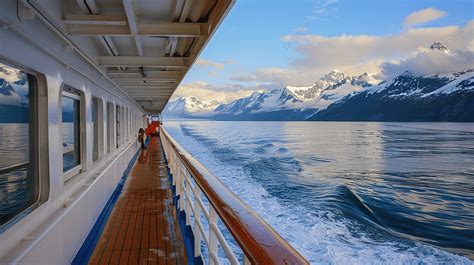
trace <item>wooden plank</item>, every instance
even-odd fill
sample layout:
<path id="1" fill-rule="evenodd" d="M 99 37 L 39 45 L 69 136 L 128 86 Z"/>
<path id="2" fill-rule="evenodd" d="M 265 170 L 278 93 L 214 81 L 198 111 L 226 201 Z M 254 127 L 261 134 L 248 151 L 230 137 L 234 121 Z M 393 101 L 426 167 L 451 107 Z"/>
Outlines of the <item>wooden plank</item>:
<path id="1" fill-rule="evenodd" d="M 175 245 L 183 245 L 181 235 L 169 225 L 170 212 L 164 209 L 174 209 L 172 205 L 167 207 L 172 200 L 169 185 L 162 186 L 162 179 L 167 179 L 167 174 L 157 137 L 153 137 L 150 143 L 148 158 L 139 160 L 131 172 L 129 177 L 108 221 L 102 235 L 90 261 L 91 264 L 186 264 L 185 258 L 176 258 L 185 256 L 184 248 L 174 248 Z M 181 243 L 173 244 L 173 240 Z"/>

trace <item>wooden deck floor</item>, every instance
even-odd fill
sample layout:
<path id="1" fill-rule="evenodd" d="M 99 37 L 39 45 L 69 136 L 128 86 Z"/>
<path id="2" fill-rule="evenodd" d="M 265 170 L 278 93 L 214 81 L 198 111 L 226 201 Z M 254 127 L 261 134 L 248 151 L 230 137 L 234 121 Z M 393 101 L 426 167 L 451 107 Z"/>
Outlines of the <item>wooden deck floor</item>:
<path id="1" fill-rule="evenodd" d="M 186 264 L 186 258 L 183 241 L 176 220 L 176 211 L 173 202 L 166 169 L 158 137 L 151 137 L 148 150 L 143 150 L 129 177 L 108 221 L 89 263 L 90 264 Z"/>

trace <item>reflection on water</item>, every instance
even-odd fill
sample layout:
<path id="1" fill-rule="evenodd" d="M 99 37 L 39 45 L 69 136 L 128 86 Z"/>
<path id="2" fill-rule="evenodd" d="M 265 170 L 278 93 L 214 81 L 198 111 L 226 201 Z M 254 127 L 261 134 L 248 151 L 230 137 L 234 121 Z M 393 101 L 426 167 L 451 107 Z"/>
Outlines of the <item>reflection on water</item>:
<path id="1" fill-rule="evenodd" d="M 29 159 L 28 124 L 10 124 L 0 124 L 0 170 L 5 168 L 24 163 L 28 163 Z M 5 216 L 24 204 L 28 199 L 28 172 L 27 167 L 23 168 L 18 168 L 17 170 L 7 171 L 3 174 L 0 174 L 0 216 Z"/>
<path id="2" fill-rule="evenodd" d="M 429 248 L 420 246 L 415 242 L 421 242 L 470 257 L 474 257 L 474 124 L 357 123 L 288 122 L 167 122 L 166 127 L 177 140 L 248 203 L 313 262 L 384 262 L 403 257 L 407 263 L 460 261 L 446 254 L 441 254 Z"/>

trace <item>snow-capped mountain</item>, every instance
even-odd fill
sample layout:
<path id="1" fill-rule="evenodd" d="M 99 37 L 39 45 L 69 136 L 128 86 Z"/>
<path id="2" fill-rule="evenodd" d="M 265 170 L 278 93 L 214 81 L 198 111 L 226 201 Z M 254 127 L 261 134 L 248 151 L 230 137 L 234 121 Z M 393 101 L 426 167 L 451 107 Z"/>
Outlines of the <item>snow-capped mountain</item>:
<path id="1" fill-rule="evenodd" d="M 209 112 L 211 112 L 218 106 L 224 102 L 215 100 L 211 101 L 203 101 L 196 97 L 180 97 L 168 103 L 163 111 L 163 116 L 168 117 L 176 118 L 177 117 L 182 117 L 186 118 L 191 116 L 204 115 Z"/>
<path id="2" fill-rule="evenodd" d="M 0 79 L 0 94 L 4 96 L 10 96 L 14 94 L 14 91 L 11 85 L 5 80 L 1 78 Z"/>
<path id="3" fill-rule="evenodd" d="M 23 87 L 26 83 L 26 81 L 22 79 L 16 80 L 18 81 L 8 82 L 6 79 L 0 78 L 0 120 L 5 123 L 23 123 L 28 121 L 29 113 L 29 101 L 27 95 L 28 88 Z"/>
<path id="4" fill-rule="evenodd" d="M 196 98 L 192 99 L 182 99 L 169 103 L 164 112 L 189 118 L 195 116 L 223 120 L 366 120 L 389 121 L 474 121 L 474 68 L 458 72 L 424 76 L 416 76 L 407 71 L 392 79 L 384 81 L 373 87 L 369 82 L 370 77 L 367 73 L 357 76 L 347 76 L 343 72 L 336 70 L 327 73 L 310 86 L 302 87 L 288 86 L 270 91 L 257 91 L 248 96 L 224 104 L 210 103 L 205 103 Z M 451 55 L 448 48 L 439 42 L 434 42 L 429 48 L 434 51 L 444 52 L 447 56 Z"/>
<path id="5" fill-rule="evenodd" d="M 439 41 L 435 41 L 430 47 L 431 50 L 435 50 L 442 51 L 446 53 L 449 53 L 449 49 L 440 42 Z"/>
<path id="6" fill-rule="evenodd" d="M 415 76 L 408 72 L 402 74 L 391 80 L 383 82 L 376 86 L 371 87 L 350 97 L 345 98 L 314 114 L 310 120 L 347 120 L 400 121 L 474 121 L 474 69 L 449 74 L 424 76 Z"/>
<path id="7" fill-rule="evenodd" d="M 0 105 L 27 105 L 28 101 L 27 92 L 28 90 L 23 87 L 22 86 L 27 82 L 21 79 L 14 82 L 10 82 L 0 77 Z"/>
<path id="8" fill-rule="evenodd" d="M 292 116 L 299 111 L 310 112 L 314 113 L 318 109 L 326 108 L 330 104 L 347 96 L 362 90 L 367 87 L 371 86 L 367 81 L 369 76 L 365 74 L 358 76 L 347 76 L 343 73 L 334 69 L 310 86 L 304 87 L 287 86 L 282 89 L 277 89 L 267 92 L 255 92 L 249 96 L 218 106 L 215 110 L 215 115 L 226 116 L 252 114 L 254 117 L 256 113 L 271 112 L 278 112 L 280 117 L 284 113 L 291 113 Z M 285 119 L 284 115 L 280 118 Z"/>

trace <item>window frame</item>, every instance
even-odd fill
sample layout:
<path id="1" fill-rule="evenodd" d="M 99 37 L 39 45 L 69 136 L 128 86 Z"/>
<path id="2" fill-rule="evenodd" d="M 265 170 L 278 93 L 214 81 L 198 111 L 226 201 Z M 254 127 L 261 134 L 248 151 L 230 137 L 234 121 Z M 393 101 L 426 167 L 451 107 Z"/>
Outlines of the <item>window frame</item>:
<path id="1" fill-rule="evenodd" d="M 62 123 L 62 102 L 63 96 L 79 101 L 79 156 L 80 160 L 79 164 L 72 168 L 66 171 L 62 171 L 63 179 L 64 183 L 65 183 L 72 179 L 79 174 L 84 171 L 85 160 L 84 157 L 85 152 L 84 151 L 84 130 L 83 128 L 84 124 L 83 120 L 84 116 L 84 106 L 83 93 L 79 90 L 78 90 L 73 87 L 63 83 L 60 95 L 61 100 L 59 105 L 61 110 L 59 112 L 61 116 L 60 120 L 61 124 L 60 128 L 61 134 L 60 132 L 61 137 L 63 136 Z M 63 168 L 64 168 L 64 155 L 61 159 Z"/>
<path id="2" fill-rule="evenodd" d="M 115 149 L 117 149 L 121 146 L 122 136 L 122 131 L 121 133 L 122 125 L 122 119 L 121 114 L 122 116 L 121 106 L 119 105 L 115 105 L 115 140 Z"/>
<path id="3" fill-rule="evenodd" d="M 91 106 L 92 121 L 93 125 L 92 132 L 93 143 L 92 148 L 92 160 L 93 164 L 94 164 L 102 160 L 104 151 L 103 142 L 104 144 L 104 120 L 103 101 L 100 97 L 92 96 L 91 99 Z M 97 125 L 95 124 L 94 119 L 94 108 L 96 108 L 97 121 Z M 96 152 L 97 157 L 94 161 L 94 152 Z"/>
<path id="4" fill-rule="evenodd" d="M 106 132 L 107 136 L 107 140 L 106 153 L 109 154 L 114 150 L 114 127 L 115 123 L 114 116 L 115 107 L 113 103 L 111 102 L 106 102 L 107 124 Z"/>
<path id="5" fill-rule="evenodd" d="M 28 155 L 31 173 L 29 171 L 28 181 L 32 180 L 34 192 L 28 196 L 28 201 L 26 206 L 19 209 L 8 216 L 6 221 L 0 224 L 0 235 L 2 234 L 41 205 L 48 200 L 50 188 L 49 169 L 48 118 L 48 91 L 46 81 L 44 75 L 31 69 L 2 56 L 0 56 L 0 63 L 11 67 L 21 71 L 28 75 L 28 80 L 29 86 L 29 93 L 28 98 L 29 102 L 28 119 L 28 145 Z"/>

